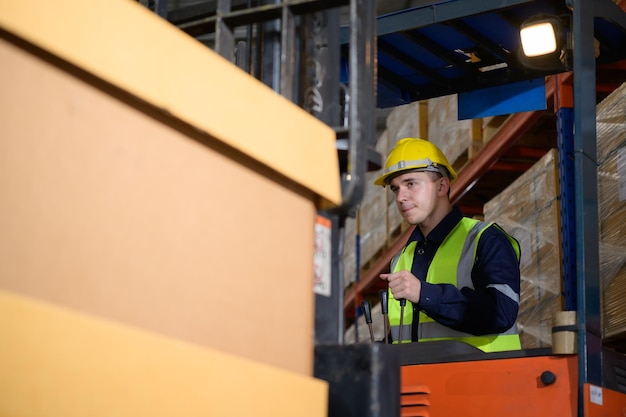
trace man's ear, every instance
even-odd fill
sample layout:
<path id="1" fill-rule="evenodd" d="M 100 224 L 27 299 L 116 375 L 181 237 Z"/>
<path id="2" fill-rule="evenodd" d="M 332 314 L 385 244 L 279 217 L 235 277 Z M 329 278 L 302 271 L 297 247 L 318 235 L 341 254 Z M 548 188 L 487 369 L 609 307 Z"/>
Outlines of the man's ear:
<path id="1" fill-rule="evenodd" d="M 441 195 L 446 195 L 449 193 L 450 187 L 450 180 L 449 178 L 444 176 L 439 183 L 438 193 Z"/>

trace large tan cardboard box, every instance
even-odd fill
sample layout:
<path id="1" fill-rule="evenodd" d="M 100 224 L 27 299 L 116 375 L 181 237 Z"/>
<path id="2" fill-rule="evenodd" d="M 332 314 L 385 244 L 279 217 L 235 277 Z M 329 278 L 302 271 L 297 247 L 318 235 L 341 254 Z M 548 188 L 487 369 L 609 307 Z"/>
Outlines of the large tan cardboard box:
<path id="1" fill-rule="evenodd" d="M 313 276 L 314 233 L 317 209 L 340 204 L 341 197 L 334 131 L 139 4 L 125 0 L 66 1 L 59 3 L 0 0 L 0 237 L 0 289 L 85 314 L 304 375 L 312 376 L 314 307 Z"/>

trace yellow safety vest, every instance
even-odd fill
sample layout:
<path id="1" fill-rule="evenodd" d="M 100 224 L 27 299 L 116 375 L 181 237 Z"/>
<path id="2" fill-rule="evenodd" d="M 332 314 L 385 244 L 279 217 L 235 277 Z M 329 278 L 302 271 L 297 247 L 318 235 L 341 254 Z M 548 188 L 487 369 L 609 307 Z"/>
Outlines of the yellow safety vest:
<path id="1" fill-rule="evenodd" d="M 478 242 L 481 235 L 491 224 L 468 218 L 463 218 L 441 244 L 432 261 L 427 273 L 426 282 L 434 284 L 444 283 L 451 284 L 459 288 L 468 287 L 472 289 L 471 272 L 475 259 Z M 517 350 L 521 349 L 520 339 L 515 325 L 504 333 L 498 334 L 477 336 L 454 330 L 435 321 L 423 312 L 419 312 L 418 341 L 449 340 L 459 340 L 472 345 L 486 352 Z M 392 260 L 391 269 L 392 273 L 403 270 L 411 271 L 415 250 L 417 243 L 413 240 Z M 396 344 L 399 336 L 400 314 L 401 309 L 399 301 L 395 300 L 390 290 L 389 296 L 388 316 L 393 340 Z M 411 302 L 407 301 L 404 310 L 402 337 L 402 343 L 407 343 L 411 341 L 411 325 L 413 321 L 413 307 Z M 507 295 L 519 304 L 519 295 L 506 285 L 501 286 L 493 285 L 499 290 Z M 520 256 L 519 243 L 505 232 L 516 252 L 518 260 Z"/>

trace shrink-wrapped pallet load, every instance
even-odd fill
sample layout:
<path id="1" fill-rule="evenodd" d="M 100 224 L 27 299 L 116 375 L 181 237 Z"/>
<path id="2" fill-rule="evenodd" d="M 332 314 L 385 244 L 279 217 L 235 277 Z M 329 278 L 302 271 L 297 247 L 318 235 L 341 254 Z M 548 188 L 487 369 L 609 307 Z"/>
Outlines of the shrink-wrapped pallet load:
<path id="1" fill-rule="evenodd" d="M 521 272 L 521 290 L 520 309 L 517 322 L 523 348 L 547 347 L 551 345 L 552 314 L 562 309 L 561 292 L 561 249 L 559 228 L 560 222 L 558 191 L 557 150 L 550 151 L 501 193 L 484 205 L 485 221 L 497 223 L 520 242 L 521 252 L 520 268 Z"/>
<path id="2" fill-rule="evenodd" d="M 626 352 L 626 282 L 626 143 L 626 82 L 599 104 L 597 110 L 598 178 L 599 236 L 599 252 L 602 316 L 603 330 L 602 334 L 605 344 Z"/>

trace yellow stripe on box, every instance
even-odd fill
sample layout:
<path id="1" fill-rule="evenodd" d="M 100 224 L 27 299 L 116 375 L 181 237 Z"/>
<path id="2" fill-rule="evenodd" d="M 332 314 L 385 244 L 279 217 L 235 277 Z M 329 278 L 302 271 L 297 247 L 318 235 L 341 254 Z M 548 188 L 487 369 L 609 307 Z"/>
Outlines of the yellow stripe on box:
<path id="1" fill-rule="evenodd" d="M 0 416 L 40 417 L 177 416 L 250 416 L 285 417 L 302 416 L 321 417 L 327 414 L 327 382 L 222 353 L 144 332 L 0 290 Z"/>

